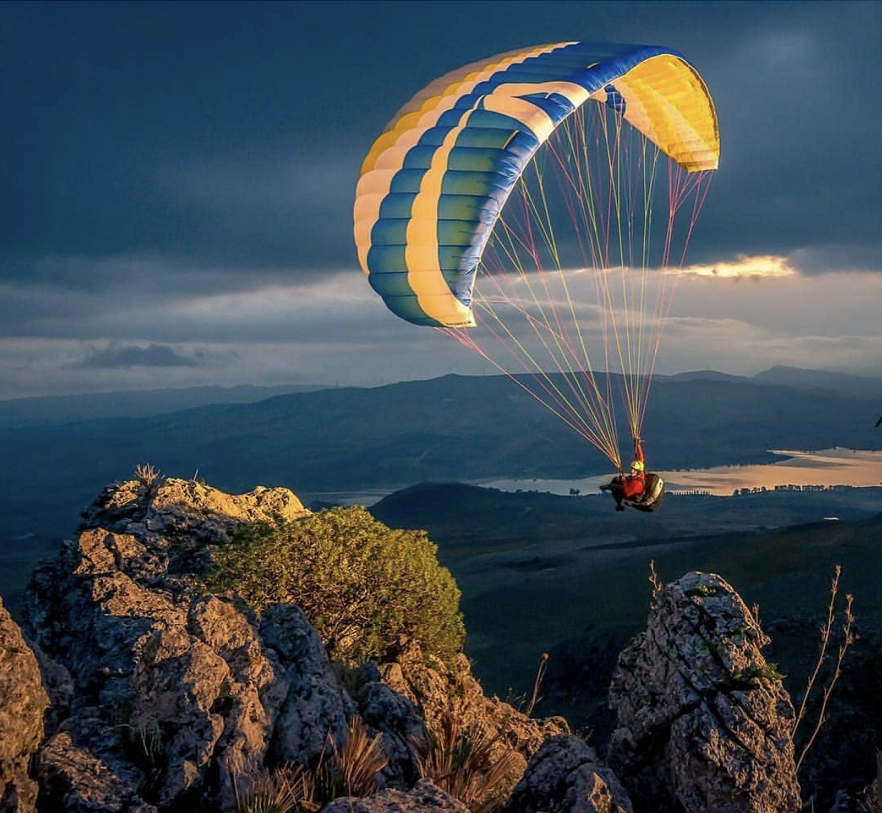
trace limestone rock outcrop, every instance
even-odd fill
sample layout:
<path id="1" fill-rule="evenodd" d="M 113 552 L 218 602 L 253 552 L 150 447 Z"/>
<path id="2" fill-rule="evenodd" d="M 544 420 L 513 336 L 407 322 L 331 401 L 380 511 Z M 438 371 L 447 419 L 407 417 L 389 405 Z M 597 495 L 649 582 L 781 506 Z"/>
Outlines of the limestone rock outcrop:
<path id="1" fill-rule="evenodd" d="M 541 810 L 550 813 L 634 813 L 629 797 L 611 770 L 600 761 L 593 749 L 574 735 L 558 735 L 547 740 L 531 760 L 523 777 L 516 787 L 505 809 L 505 813 L 534 813 Z"/>
<path id="2" fill-rule="evenodd" d="M 38 787 L 29 774 L 30 763 L 44 736 L 44 715 L 49 704 L 49 698 L 43 686 L 37 659 L 23 637 L 20 629 L 0 601 L 0 810 L 4 813 L 28 813 L 34 810 Z"/>
<path id="3" fill-rule="evenodd" d="M 202 556 L 241 523 L 270 518 L 275 512 L 293 518 L 305 512 L 297 497 L 285 489 L 261 489 L 234 497 L 192 481 L 168 480 L 149 483 L 133 481 L 109 487 L 86 512 L 78 536 L 65 542 L 57 559 L 35 571 L 24 607 L 30 634 L 43 650 L 68 669 L 75 689 L 68 716 L 41 751 L 40 776 L 47 802 L 67 810 L 135 810 L 151 804 L 161 808 L 188 798 L 228 809 L 233 803 L 232 773 L 237 765 L 263 760 L 273 739 L 282 740 L 274 725 L 281 714 L 286 723 L 314 714 L 313 728 L 340 732 L 352 703 L 334 677 L 316 634 L 297 607 L 284 604 L 272 609 L 272 644 L 264 640 L 255 617 L 240 601 L 203 594 L 198 577 Z M 308 761 L 322 750 L 315 737 L 279 746 L 280 758 Z M 336 701 L 292 714 L 306 691 L 319 684 L 333 685 Z M 308 653 L 289 643 L 298 638 L 308 642 Z"/>
<path id="4" fill-rule="evenodd" d="M 412 650 L 392 663 L 366 666 L 356 682 L 333 667 L 318 635 L 300 609 L 292 604 L 270 605 L 259 620 L 237 597 L 206 594 L 201 578 L 213 552 L 240 525 L 279 516 L 292 519 L 307 513 L 295 496 L 285 489 L 260 489 L 235 497 L 193 481 L 140 479 L 111 486 L 83 513 L 83 522 L 75 537 L 64 542 L 57 559 L 36 569 L 24 604 L 26 627 L 45 661 L 44 681 L 58 700 L 54 721 L 41 750 L 37 774 L 45 809 L 140 812 L 188 807 L 225 811 L 235 809 L 235 776 L 244 766 L 264 769 L 290 762 L 311 767 L 329 756 L 328 736 L 342 744 L 353 716 L 361 715 L 371 735 L 380 733 L 389 762 L 379 779 L 381 794 L 368 802 L 393 811 L 406 795 L 407 809 L 459 810 L 458 804 L 425 781 L 409 793 L 419 778 L 415 743 L 427 740 L 427 728 L 448 713 L 456 714 L 462 726 L 492 740 L 497 754 L 510 754 L 503 790 L 507 792 L 520 779 L 528 759 L 548 735 L 566 730 L 564 720 L 535 721 L 496 699 L 486 698 L 463 656 L 451 667 L 438 662 L 430 667 L 421 653 Z"/>
<path id="5" fill-rule="evenodd" d="M 380 681 L 409 702 L 430 730 L 440 730 L 446 716 L 452 716 L 461 728 L 470 732 L 471 737 L 490 743 L 489 758 L 493 761 L 505 756 L 507 769 L 499 784 L 504 798 L 508 795 L 523 775 L 529 758 L 538 750 L 548 737 L 569 732 L 568 723 L 561 717 L 538 719 L 527 716 L 495 697 L 489 698 L 471 672 L 471 666 L 465 655 L 460 654 L 451 666 L 433 660 L 429 666 L 418 648 L 412 648 L 390 663 L 380 665 Z"/>
<path id="6" fill-rule="evenodd" d="M 610 705 L 617 714 L 617 726 L 612 735 L 607 760 L 626 785 L 637 811 L 689 813 L 788 813 L 801 807 L 791 735 L 796 714 L 773 664 L 767 663 L 760 649 L 769 641 L 736 591 L 718 575 L 693 572 L 663 588 L 655 597 L 646 629 L 621 653 L 610 689 Z"/>

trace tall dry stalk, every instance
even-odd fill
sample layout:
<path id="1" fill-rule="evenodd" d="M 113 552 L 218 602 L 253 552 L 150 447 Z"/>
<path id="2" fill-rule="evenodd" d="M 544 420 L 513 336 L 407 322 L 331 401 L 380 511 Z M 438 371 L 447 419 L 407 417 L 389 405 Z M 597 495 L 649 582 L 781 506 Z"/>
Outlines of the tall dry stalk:
<path id="1" fill-rule="evenodd" d="M 662 590 L 662 584 L 655 567 L 654 560 L 650 560 L 650 574 L 648 579 L 652 587 L 651 598 L 651 605 L 654 606 L 657 599 Z"/>
<path id="2" fill-rule="evenodd" d="M 842 631 L 843 635 L 829 682 L 822 690 L 821 703 L 816 724 L 796 763 L 798 771 L 807 753 L 815 741 L 826 720 L 826 709 L 836 683 L 840 677 L 842 665 L 848 649 L 857 639 L 854 629 L 854 616 L 852 612 L 853 596 L 846 593 Z M 807 682 L 807 686 L 797 714 L 793 732 L 793 737 L 806 715 L 809 698 L 827 659 L 827 653 L 831 643 L 836 615 L 836 600 L 838 595 L 841 566 L 836 565 L 831 583 L 830 594 L 826 620 L 820 631 L 821 641 L 819 656 L 814 669 Z"/>
<path id="3" fill-rule="evenodd" d="M 794 737 L 805 715 L 807 703 L 814 685 L 826 659 L 826 654 L 832 634 L 835 612 L 835 603 L 838 592 L 839 580 L 841 573 L 841 566 L 837 565 L 835 568 L 830 590 L 830 599 L 827 610 L 827 619 L 821 630 L 821 644 L 819 656 L 813 672 L 807 681 L 807 685 L 797 714 L 793 732 Z"/>
<path id="4" fill-rule="evenodd" d="M 543 679 L 547 671 L 547 667 L 549 658 L 549 654 L 543 651 L 534 683 L 530 700 L 524 712 L 528 717 L 531 716 L 537 704 L 541 698 L 539 694 Z"/>

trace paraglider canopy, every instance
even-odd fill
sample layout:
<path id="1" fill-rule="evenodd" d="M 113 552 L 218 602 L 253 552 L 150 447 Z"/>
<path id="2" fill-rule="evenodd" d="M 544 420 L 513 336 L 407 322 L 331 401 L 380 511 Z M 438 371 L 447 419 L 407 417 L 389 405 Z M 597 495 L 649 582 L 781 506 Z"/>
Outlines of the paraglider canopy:
<path id="1" fill-rule="evenodd" d="M 683 56 L 664 47 L 565 41 L 510 52 L 467 65 L 432 82 L 405 105 L 376 140 L 364 161 L 355 199 L 354 230 L 360 264 L 370 284 L 391 311 L 408 322 L 437 329 L 480 356 L 600 450 L 621 471 L 613 391 L 621 391 L 632 439 L 640 436 L 664 322 L 676 283 L 668 269 L 681 266 L 710 178 L 719 161 L 719 134 L 713 104 L 702 78 Z M 663 200 L 662 183 L 656 186 L 657 168 L 667 164 L 666 211 L 653 217 L 654 202 Z"/>
<path id="2" fill-rule="evenodd" d="M 373 145 L 362 166 L 354 210 L 354 230 L 360 264 L 371 285 L 392 312 L 414 324 L 450 328 L 473 327 L 472 294 L 476 271 L 489 236 L 511 191 L 540 146 L 570 114 L 590 100 L 608 105 L 688 173 L 717 168 L 719 157 L 719 134 L 713 103 L 700 76 L 681 54 L 663 47 L 584 42 L 563 42 L 514 51 L 470 64 L 433 81 L 403 106 Z"/>

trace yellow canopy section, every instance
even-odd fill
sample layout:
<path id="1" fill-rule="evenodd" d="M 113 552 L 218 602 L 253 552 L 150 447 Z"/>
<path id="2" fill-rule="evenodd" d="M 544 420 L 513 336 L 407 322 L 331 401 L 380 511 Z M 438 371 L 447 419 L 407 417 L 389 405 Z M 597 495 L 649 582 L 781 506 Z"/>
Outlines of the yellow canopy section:
<path id="1" fill-rule="evenodd" d="M 720 143 L 717 119 L 711 98 L 701 77 L 688 63 L 674 55 L 663 54 L 645 60 L 615 81 L 615 87 L 627 104 L 624 118 L 660 148 L 673 160 L 690 172 L 717 169 L 719 163 Z"/>

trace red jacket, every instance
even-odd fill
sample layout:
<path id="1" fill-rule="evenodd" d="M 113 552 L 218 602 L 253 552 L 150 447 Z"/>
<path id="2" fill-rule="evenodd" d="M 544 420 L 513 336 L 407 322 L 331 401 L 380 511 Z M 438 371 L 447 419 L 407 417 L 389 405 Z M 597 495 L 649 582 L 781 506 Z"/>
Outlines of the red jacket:
<path id="1" fill-rule="evenodd" d="M 630 499 L 635 499 L 640 497 L 643 493 L 645 489 L 645 472 L 640 472 L 636 475 L 622 476 L 622 488 L 625 498 Z M 644 462 L 644 457 L 640 443 L 638 440 L 635 445 L 635 460 Z"/>

